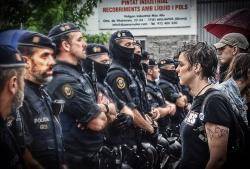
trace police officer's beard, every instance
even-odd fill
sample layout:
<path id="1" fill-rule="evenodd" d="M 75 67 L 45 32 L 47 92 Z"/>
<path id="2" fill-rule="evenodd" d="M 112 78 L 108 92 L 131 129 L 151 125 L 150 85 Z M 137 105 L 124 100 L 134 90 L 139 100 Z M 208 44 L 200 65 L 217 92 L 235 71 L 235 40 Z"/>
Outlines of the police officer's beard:
<path id="1" fill-rule="evenodd" d="M 14 111 L 15 110 L 21 107 L 23 103 L 24 96 L 24 92 L 21 90 L 19 90 L 15 95 L 13 99 L 12 107 Z"/>
<path id="2" fill-rule="evenodd" d="M 116 43 L 114 43 L 113 47 L 111 49 L 111 54 L 114 60 L 119 61 L 120 61 L 125 64 L 131 64 L 133 62 L 134 56 L 134 48 L 128 48 L 121 46 Z"/>
<path id="3" fill-rule="evenodd" d="M 35 80 L 41 84 L 50 82 L 52 80 L 53 76 L 49 76 L 45 73 L 42 73 L 44 74 L 34 76 Z"/>

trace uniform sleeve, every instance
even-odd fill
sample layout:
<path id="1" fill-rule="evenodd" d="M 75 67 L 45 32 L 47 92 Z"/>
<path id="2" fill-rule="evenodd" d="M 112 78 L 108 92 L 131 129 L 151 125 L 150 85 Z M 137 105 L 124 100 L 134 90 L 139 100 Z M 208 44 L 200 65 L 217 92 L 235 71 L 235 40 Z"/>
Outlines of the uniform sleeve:
<path id="1" fill-rule="evenodd" d="M 112 74 L 108 74 L 106 81 L 110 86 L 114 92 L 117 97 L 122 101 L 126 103 L 127 106 L 131 108 L 135 108 L 136 106 L 136 105 L 133 101 L 132 97 L 129 90 L 129 83 L 126 77 L 126 75 L 119 71 L 114 71 Z"/>
<path id="2" fill-rule="evenodd" d="M 179 99 L 180 95 L 180 94 L 173 89 L 170 85 L 164 84 L 159 86 L 161 87 L 163 93 L 166 100 L 171 102 L 175 103 L 178 97 Z"/>
<path id="3" fill-rule="evenodd" d="M 23 105 L 24 106 L 20 107 L 18 114 L 19 112 L 20 117 L 15 119 L 20 121 L 19 125 L 16 125 L 17 134 L 19 138 L 18 137 L 19 142 L 23 143 L 25 145 L 21 145 L 22 147 L 27 146 L 28 146 L 33 142 L 33 138 L 32 135 L 29 130 L 30 127 L 29 126 L 33 121 L 31 115 L 32 115 L 30 107 L 27 101 L 25 100 L 23 101 Z M 22 136 L 23 138 L 19 137 Z M 18 124 L 17 122 L 16 124 Z M 23 133 L 20 133 L 21 132 Z"/>
<path id="4" fill-rule="evenodd" d="M 53 94 L 53 98 L 66 100 L 65 101 L 65 103 L 63 112 L 66 113 L 70 114 L 73 118 L 78 120 L 78 121 L 84 125 L 87 125 L 89 121 L 96 117 L 100 112 L 99 106 L 97 104 L 92 94 L 92 89 L 89 88 L 83 89 L 82 85 L 76 81 L 72 81 L 70 82 L 66 82 L 62 84 L 58 85 L 58 86 Z"/>
<path id="5" fill-rule="evenodd" d="M 116 104 L 117 108 L 119 111 L 126 105 L 125 102 L 118 98 L 116 94 L 114 92 L 112 88 L 110 86 L 109 93 L 110 96 Z"/>
<path id="6" fill-rule="evenodd" d="M 230 114 L 232 110 L 230 108 L 230 104 L 228 104 L 226 99 L 224 97 L 217 95 L 212 95 L 207 101 L 207 103 L 204 108 L 204 122 L 210 122 L 219 125 L 225 126 L 229 128 L 230 126 L 230 120 L 231 122 Z"/>

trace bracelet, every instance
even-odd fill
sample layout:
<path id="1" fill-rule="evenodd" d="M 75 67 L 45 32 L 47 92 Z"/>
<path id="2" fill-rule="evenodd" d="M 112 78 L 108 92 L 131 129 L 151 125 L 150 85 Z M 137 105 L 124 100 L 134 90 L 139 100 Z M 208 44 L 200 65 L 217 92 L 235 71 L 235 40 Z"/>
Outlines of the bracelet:
<path id="1" fill-rule="evenodd" d="M 109 108 L 107 104 L 104 104 L 104 105 L 106 109 L 106 113 L 109 113 Z"/>

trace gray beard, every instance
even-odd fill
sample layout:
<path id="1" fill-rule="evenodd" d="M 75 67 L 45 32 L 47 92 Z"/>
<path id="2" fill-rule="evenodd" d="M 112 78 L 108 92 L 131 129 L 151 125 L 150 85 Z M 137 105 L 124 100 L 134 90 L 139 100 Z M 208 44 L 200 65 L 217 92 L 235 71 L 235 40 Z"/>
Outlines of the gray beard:
<path id="1" fill-rule="evenodd" d="M 12 107 L 14 110 L 19 109 L 23 104 L 24 95 L 23 91 L 18 91 L 15 95 L 13 100 Z"/>
<path id="2" fill-rule="evenodd" d="M 46 77 L 36 77 L 36 81 L 39 82 L 41 83 L 39 84 L 44 84 L 50 82 L 53 78 L 53 76 L 50 76 Z"/>
<path id="3" fill-rule="evenodd" d="M 48 76 L 50 77 L 46 77 L 44 80 L 46 84 L 47 83 L 51 81 L 52 81 L 53 77 L 54 76 Z"/>

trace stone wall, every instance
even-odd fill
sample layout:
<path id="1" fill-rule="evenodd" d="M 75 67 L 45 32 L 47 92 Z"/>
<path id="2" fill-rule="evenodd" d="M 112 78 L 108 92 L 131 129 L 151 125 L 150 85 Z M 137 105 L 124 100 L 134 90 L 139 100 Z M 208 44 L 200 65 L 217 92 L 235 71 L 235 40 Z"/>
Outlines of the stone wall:
<path id="1" fill-rule="evenodd" d="M 182 46 L 184 42 L 195 41 L 196 41 L 196 36 L 194 35 L 179 35 L 177 36 L 158 36 L 156 37 L 152 36 L 146 37 L 146 51 L 153 54 L 154 58 L 158 60 L 163 58 L 170 57 L 170 58 L 177 54 L 177 49 Z"/>

